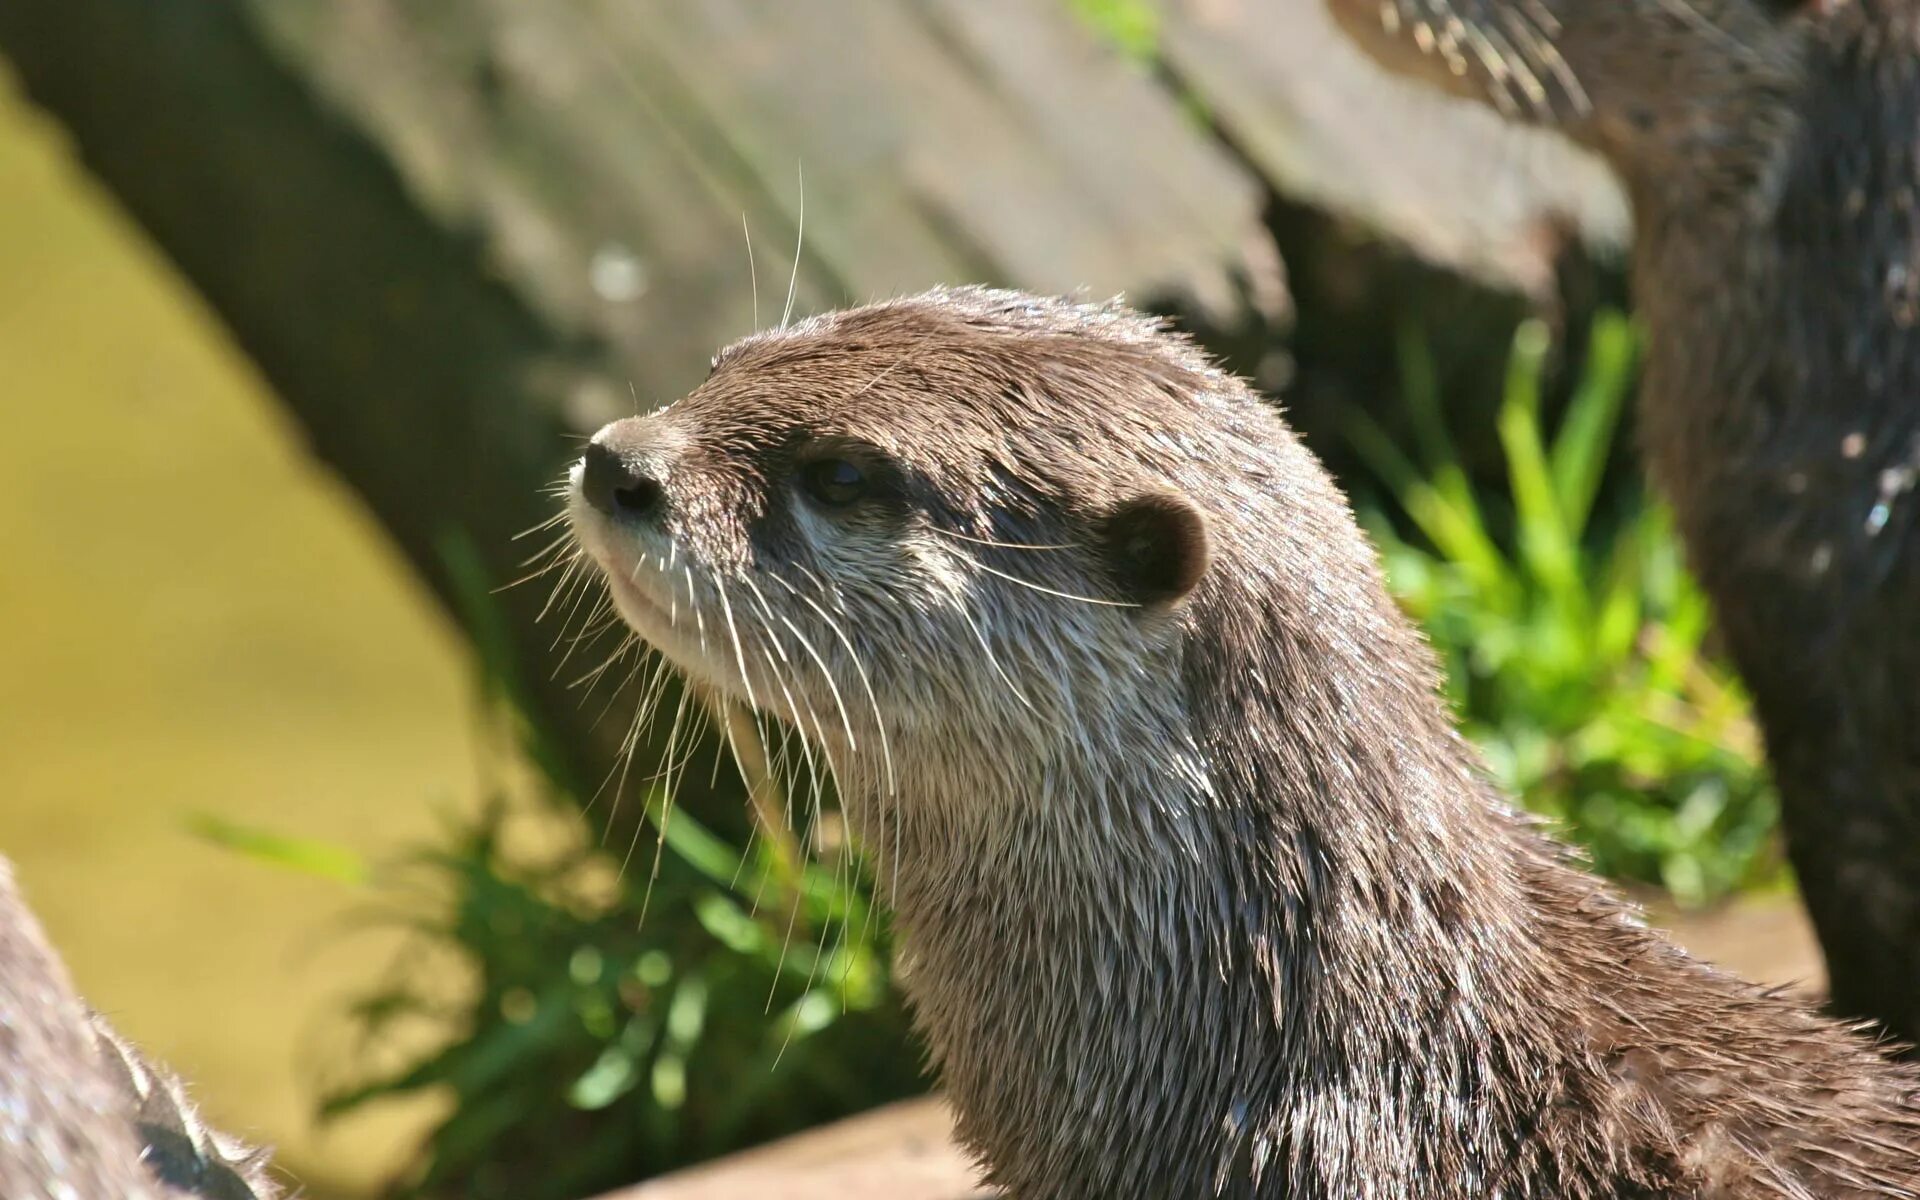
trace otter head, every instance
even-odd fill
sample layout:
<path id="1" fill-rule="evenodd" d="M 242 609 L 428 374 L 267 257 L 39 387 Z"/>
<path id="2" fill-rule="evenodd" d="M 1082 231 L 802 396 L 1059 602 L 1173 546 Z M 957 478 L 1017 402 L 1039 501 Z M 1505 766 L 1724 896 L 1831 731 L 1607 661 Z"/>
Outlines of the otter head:
<path id="1" fill-rule="evenodd" d="M 744 340 L 720 354 L 704 384 L 659 412 L 614 422 L 597 433 L 571 475 L 570 515 L 579 543 L 602 570 L 622 617 L 703 691 L 778 720 L 824 750 L 845 796 L 907 794 L 936 805 L 949 792 L 1034 794 L 1047 771 L 1084 773 L 1065 759 L 1133 743 L 1180 705 L 1178 651 L 1185 603 L 1209 575 L 1211 517 L 1194 498 L 1207 481 L 1196 469 L 1191 437 L 1222 377 L 1151 322 L 1121 311 L 968 288 L 837 313 Z"/>
<path id="2" fill-rule="evenodd" d="M 1788 115 L 1785 101 L 1799 80 L 1807 44 L 1824 19 L 1848 0 L 1326 0 L 1335 18 L 1369 55 L 1390 69 L 1445 91 L 1489 104 L 1511 118 L 1551 127 L 1607 157 L 1631 187 L 1712 171 L 1762 171 Z"/>

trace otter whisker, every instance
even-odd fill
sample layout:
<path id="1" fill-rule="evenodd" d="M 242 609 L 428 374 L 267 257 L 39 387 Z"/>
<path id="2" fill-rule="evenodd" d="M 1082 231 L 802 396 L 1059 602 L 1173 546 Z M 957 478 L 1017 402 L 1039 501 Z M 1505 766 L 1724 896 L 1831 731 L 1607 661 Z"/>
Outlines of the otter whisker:
<path id="1" fill-rule="evenodd" d="M 1064 551 L 1080 548 L 1072 544 L 1027 544 L 1001 541 L 973 536 L 930 524 L 925 527 L 942 536 L 969 543 L 990 547 L 1037 551 Z"/>
<path id="2" fill-rule="evenodd" d="M 1562 26 L 1558 16 L 1554 13 L 1540 0 L 1518 0 L 1526 13 L 1543 35 L 1552 38 L 1557 38 L 1562 33 Z"/>
<path id="3" fill-rule="evenodd" d="M 617 750 L 615 763 L 582 810 L 589 814 L 612 783 L 611 799 L 608 814 L 600 834 L 603 846 L 611 836 L 614 820 L 618 817 L 620 801 L 626 790 L 630 770 L 637 754 L 642 731 L 651 728 L 654 715 L 667 690 L 671 677 L 670 662 L 656 655 L 654 671 L 635 707 L 634 714 Z M 644 657 L 634 668 L 635 676 L 645 666 Z M 673 748 L 670 741 L 664 753 L 670 757 Z M 660 773 L 656 772 L 643 783 L 658 778 Z M 618 696 L 617 692 L 609 700 L 608 709 Z"/>
<path id="4" fill-rule="evenodd" d="M 627 654 L 641 640 L 630 630 L 599 665 L 588 670 L 567 685 L 569 689 L 583 689 L 582 704 L 590 696 L 593 690 L 610 669 L 625 658 Z"/>
<path id="5" fill-rule="evenodd" d="M 751 709 L 758 710 L 760 706 L 757 700 L 730 602 L 722 578 L 717 574 L 713 576 L 715 590 L 720 602 L 734 654 L 735 662 L 740 672 L 742 683 L 747 695 L 747 701 Z"/>
<path id="6" fill-rule="evenodd" d="M 781 666 L 791 667 L 784 650 L 770 628 L 767 628 L 760 649 L 762 656 L 768 663 L 770 675 L 786 701 L 788 710 L 797 720 L 798 710 L 791 690 L 786 683 Z M 765 645 L 770 642 L 779 653 L 781 663 L 777 664 Z M 786 822 L 790 829 L 792 822 L 791 798 L 789 794 Z M 785 753 L 786 741 L 784 737 L 779 752 Z"/>
<path id="7" fill-rule="evenodd" d="M 657 791 L 660 799 L 655 858 L 644 892 L 636 926 L 643 926 L 657 879 L 674 792 L 673 759 L 691 698 L 690 688 L 683 687 L 668 734 Z M 624 878 L 639 843 L 640 827 L 636 826 L 617 874 L 618 878 Z"/>
<path id="8" fill-rule="evenodd" d="M 577 549 L 573 554 L 557 557 L 549 562 L 490 589 L 488 595 L 500 595 L 578 562 L 580 555 Z M 521 564 L 524 569 L 532 560 Z"/>
<path id="9" fill-rule="evenodd" d="M 1129 601 L 1118 601 L 1078 595 L 1043 586 L 988 566 L 976 558 L 970 558 L 970 562 L 980 570 L 1014 584 L 1045 594 L 1068 600 L 1100 606 L 1122 608 L 1140 608 L 1140 604 Z"/>
<path id="10" fill-rule="evenodd" d="M 881 370 L 868 379 L 861 387 L 852 393 L 850 398 L 856 398 L 865 394 L 875 386 L 889 377 L 896 371 L 918 360 L 919 350 L 915 348 L 899 356 Z"/>
<path id="11" fill-rule="evenodd" d="M 611 597 L 603 592 L 589 612 L 578 633 L 569 639 L 567 647 L 553 669 L 550 678 L 557 678 L 581 644 L 595 638 L 620 621 Z"/>
<path id="12" fill-rule="evenodd" d="M 794 711 L 795 724 L 799 727 L 801 751 L 809 770 L 809 827 L 816 820 L 824 801 L 823 790 L 826 775 L 833 771 L 833 763 L 828 742 L 818 713 L 811 700 L 803 692 L 799 698 L 805 709 L 804 718 L 797 707 Z M 820 666 L 823 676 L 827 675 L 827 668 L 811 644 L 797 629 L 792 629 L 796 638 Z M 819 748 L 820 760 L 816 758 L 807 738 L 806 723 L 811 723 L 814 739 Z M 828 677 L 829 689 L 839 706 L 837 691 Z M 839 710 L 844 724 L 846 720 L 846 709 L 840 704 Z M 826 769 L 822 771 L 820 759 L 825 759 Z"/>
<path id="13" fill-rule="evenodd" d="M 706 630 L 702 608 L 694 601 L 697 594 L 695 582 L 690 567 L 682 567 L 688 586 L 689 607 L 695 619 L 698 640 L 703 659 L 707 654 Z"/>
<path id="14" fill-rule="evenodd" d="M 849 754 L 857 749 L 852 733 L 850 716 L 833 675 L 816 647 L 783 614 L 779 618 L 818 666 L 832 696 L 848 738 Z M 811 845 L 812 832 L 821 823 L 823 807 L 823 773 L 814 760 L 802 727 L 800 742 L 803 754 L 808 764 L 810 780 L 810 813 L 807 838 Z M 838 779 L 829 747 L 817 713 L 809 699 L 806 707 L 829 772 L 834 772 L 837 792 Z M 880 733 L 884 759 L 891 772 L 891 761 L 883 726 Z M 767 607 L 764 596 L 756 589 L 755 594 L 763 607 Z M 839 632 L 832 621 L 822 613 L 822 617 Z M 797 724 L 799 715 L 796 709 L 795 715 Z"/>
<path id="15" fill-rule="evenodd" d="M 549 568 L 565 557 L 561 552 L 571 547 L 578 551 L 572 531 L 562 531 L 549 540 L 545 545 L 523 558 L 518 565 L 523 569 L 530 568 L 544 559 L 554 559 L 545 566 Z M 565 519 L 565 514 L 561 513 L 559 519 Z M 528 533 L 536 532 L 529 529 Z"/>
<path id="16" fill-rule="evenodd" d="M 751 713 L 735 701 L 715 701 L 723 706 L 722 723 L 725 739 L 748 791 L 749 802 L 777 856 L 797 870 L 801 861 L 801 852 L 793 845 L 781 824 L 780 815 L 785 799 L 772 773 L 761 732 L 753 722 Z"/>
<path id="17" fill-rule="evenodd" d="M 775 614 L 778 618 L 817 665 L 838 709 L 850 753 L 857 750 L 857 743 L 848 712 L 841 697 L 833 672 L 812 642 L 784 614 Z M 821 615 L 831 623 L 822 611 Z"/>
<path id="18" fill-rule="evenodd" d="M 603 846 L 611 836 L 614 821 L 618 815 L 621 797 L 625 792 L 628 775 L 637 752 L 641 732 L 645 725 L 645 708 L 638 705 L 616 751 L 616 760 L 583 808 L 583 815 L 589 815 L 611 785 L 608 813 L 601 832 L 601 841 Z M 623 861 L 620 874 L 624 875 L 625 862 Z M 638 827 L 633 837 L 638 838 Z M 630 847 L 628 853 L 629 859 L 632 852 Z"/>
<path id="19" fill-rule="evenodd" d="M 887 795 L 895 794 L 895 771 L 885 724 L 868 674 L 853 644 L 839 624 L 822 606 L 777 573 L 769 573 L 769 577 L 787 587 L 790 593 L 807 605 L 819 616 L 843 647 L 868 699 L 880 745 L 886 775 Z M 824 588 L 817 576 L 813 576 L 817 586 Z M 762 595 L 761 604 L 767 603 Z"/>
<path id="20" fill-rule="evenodd" d="M 620 697 L 628 691 L 647 665 L 648 655 L 643 650 L 618 686 L 611 689 L 604 704 L 594 718 L 595 725 L 604 720 Z M 637 637 L 629 637 L 597 672 L 594 682 L 588 684 L 586 693 L 582 698 L 582 706 L 591 694 L 592 688 L 597 685 L 599 675 L 625 656 L 628 650 L 642 644 Z M 653 686 L 651 679 L 648 686 Z"/>
<path id="21" fill-rule="evenodd" d="M 753 252 L 747 214 L 743 208 L 742 215 L 742 224 L 750 275 L 750 291 L 752 303 L 752 331 L 758 333 L 760 329 L 757 284 L 757 269 Z"/>
<path id="22" fill-rule="evenodd" d="M 668 743 L 668 760 L 659 777 L 661 802 L 655 849 L 640 918 L 644 920 L 646 908 L 660 873 L 671 815 L 680 789 L 703 734 L 707 732 L 714 715 L 706 699 L 689 684 L 683 687 Z M 675 759 L 672 752 L 683 728 L 687 738 L 687 750 Z M 692 714 L 691 722 L 684 719 L 690 710 Z"/>
<path id="23" fill-rule="evenodd" d="M 568 573 L 579 569 L 585 557 L 584 552 L 574 543 L 570 533 L 559 537 L 546 549 L 519 564 L 524 573 L 505 583 L 489 589 L 489 595 L 499 595 L 557 571 L 561 572 L 561 582 Z M 543 605 L 540 616 L 551 606 L 554 588 L 550 590 L 548 599 Z M 541 557 L 548 557 L 550 561 L 534 566 Z"/>
<path id="24" fill-rule="evenodd" d="M 512 536 L 510 540 L 518 541 L 543 531 L 556 528 L 568 520 L 569 514 L 564 507 L 546 518 Z M 560 498 L 565 496 L 570 487 L 569 481 L 564 476 L 547 494 Z M 572 535 L 566 534 L 561 540 L 566 540 Z"/>
<path id="25" fill-rule="evenodd" d="M 782 765 L 779 755 L 782 745 L 766 750 L 774 744 L 763 714 L 749 714 L 755 726 L 755 735 L 766 759 L 768 776 L 772 787 L 778 790 L 781 811 L 790 814 L 791 802 L 782 773 Z M 729 889 L 738 892 L 742 875 L 759 839 L 759 822 L 750 824 L 747 841 L 742 853 L 736 860 L 735 870 L 729 881 Z M 760 900 L 766 884 L 767 873 L 761 873 L 748 912 L 749 918 L 757 918 Z M 760 646 L 762 656 L 766 657 L 765 648 Z"/>
<path id="26" fill-rule="evenodd" d="M 578 586 L 578 580 L 584 575 L 585 555 L 577 554 L 565 562 L 564 569 L 552 588 L 546 601 L 536 616 L 536 623 L 543 621 L 556 606 L 562 603 L 563 594 L 570 595 L 572 588 Z"/>
<path id="27" fill-rule="evenodd" d="M 744 578 L 760 608 L 760 612 L 754 614 L 761 624 L 765 643 L 772 645 L 789 672 L 793 665 L 769 618 L 773 615 L 764 595 L 748 576 Z M 800 722 L 799 707 L 791 690 L 787 687 L 784 677 L 787 672 L 774 665 L 763 644 L 762 653 L 768 660 L 772 675 L 784 696 L 792 719 L 790 727 L 797 727 Z M 800 741 L 806 759 L 810 780 L 814 782 L 817 793 L 819 774 L 803 732 Z M 788 826 L 792 826 L 792 814 L 789 797 L 787 816 Z M 817 715 L 814 722 L 819 735 Z M 782 752 L 787 748 L 783 739 Z"/>
<path id="28" fill-rule="evenodd" d="M 799 185 L 796 243 L 785 306 L 779 328 L 786 328 L 790 319 L 797 291 L 797 280 L 804 240 L 805 205 L 804 168 L 802 162 L 797 162 L 796 167 Z"/>
<path id="29" fill-rule="evenodd" d="M 963 604 L 955 609 L 965 621 L 978 641 L 992 669 L 1018 701 L 1026 708 L 1038 716 L 1038 709 L 1001 666 L 984 632 Z"/>
<path id="30" fill-rule="evenodd" d="M 570 628 L 582 605 L 588 597 L 597 594 L 604 595 L 604 582 L 591 570 L 571 571 L 561 582 L 566 592 L 558 598 L 558 604 L 562 611 L 559 631 L 548 649 L 556 649 L 567 636 Z"/>
<path id="31" fill-rule="evenodd" d="M 806 830 L 802 836 L 804 843 L 811 846 L 823 812 L 823 784 L 822 773 L 809 750 L 804 728 L 801 728 L 800 739 L 802 753 L 808 762 L 810 779 L 809 814 Z M 791 908 L 766 1005 L 766 1011 L 770 1011 L 780 975 L 791 946 L 793 931 L 804 896 L 803 890 L 797 887 L 791 893 Z M 832 762 L 831 755 L 827 748 L 818 715 L 811 702 L 807 700 L 805 704 L 817 738 L 821 739 L 821 753 L 827 760 L 830 771 Z M 800 714 L 796 711 L 796 723 Z"/>
<path id="32" fill-rule="evenodd" d="M 769 577 L 775 580 L 814 611 L 828 627 L 844 648 L 868 699 L 880 741 L 886 776 L 886 794 L 890 798 L 896 795 L 896 776 L 885 723 L 867 672 L 851 640 L 840 625 L 821 604 L 777 573 L 769 573 Z M 895 864 L 899 862 L 903 817 L 897 813 L 892 815 Z M 831 594 L 826 582 L 801 563 L 797 568 L 812 580 L 824 597 Z M 898 875 L 897 870 L 889 874 L 890 901 L 896 897 Z M 841 698 L 829 672 L 828 683 L 838 704 Z M 867 841 L 867 832 L 863 827 L 858 831 L 863 841 Z M 811 651 L 811 644 L 802 639 L 803 644 Z M 843 703 L 841 709 L 844 721 L 845 709 Z M 784 615 L 781 620 L 791 626 Z"/>
<path id="33" fill-rule="evenodd" d="M 783 811 L 783 822 L 785 827 L 791 831 L 793 824 L 792 799 L 790 790 L 782 788 L 784 802 Z M 776 674 L 775 679 L 788 705 L 789 710 L 793 712 L 797 720 L 798 708 L 792 693 L 783 680 Z M 783 756 L 787 751 L 788 740 L 783 737 L 777 753 Z M 770 657 L 762 646 L 762 655 L 768 658 L 769 667 L 774 666 Z M 777 761 L 771 769 L 777 774 L 779 769 Z"/>
<path id="34" fill-rule="evenodd" d="M 808 771 L 808 802 L 809 814 L 807 832 L 803 835 L 811 845 L 811 831 L 818 823 L 824 802 L 824 784 L 826 775 L 833 770 L 832 759 L 819 715 L 811 701 L 803 695 L 796 700 L 795 694 L 783 685 L 794 727 L 798 730 L 800 750 Z M 789 625 L 796 638 L 821 667 L 822 673 L 826 673 L 824 662 L 804 636 Z M 806 726 L 811 723 L 814 742 L 818 743 L 820 755 L 826 760 L 826 770 L 822 770 L 820 761 L 816 759 L 812 743 L 808 739 Z M 843 705 L 839 707 L 842 719 L 846 722 L 846 711 Z M 792 824 L 792 814 L 789 810 L 787 823 Z M 830 691 L 834 690 L 829 678 Z M 804 704 L 804 715 L 800 707 Z"/>

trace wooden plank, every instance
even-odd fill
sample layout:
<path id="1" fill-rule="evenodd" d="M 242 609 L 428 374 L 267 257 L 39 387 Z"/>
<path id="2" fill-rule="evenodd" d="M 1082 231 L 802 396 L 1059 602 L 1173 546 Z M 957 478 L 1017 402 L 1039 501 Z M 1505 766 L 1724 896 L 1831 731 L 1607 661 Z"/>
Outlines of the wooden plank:
<path id="1" fill-rule="evenodd" d="M 1551 240 L 1537 236 L 1545 224 L 1571 224 L 1602 244 L 1623 242 L 1628 221 L 1624 200 L 1606 168 L 1547 135 L 1507 125 L 1481 106 L 1447 99 L 1388 76 L 1363 57 L 1332 24 L 1321 0 L 1172 0 L 1164 6 L 1163 50 L 1175 74 L 1202 98 L 1234 141 L 1282 192 L 1360 220 L 1431 260 L 1499 284 L 1544 293 L 1551 281 Z"/>
<path id="2" fill-rule="evenodd" d="M 940 282 L 984 280 L 1052 290 L 1221 293 L 1242 245 L 1259 242 L 1259 180 L 1189 124 L 1155 82 L 1101 49 L 1057 7 L 1004 1 L 990 30 L 956 4 L 777 0 L 240 0 L 216 5 L 65 0 L 57 4 L 0 4 L 0 41 L 33 98 L 65 122 L 85 160 L 207 299 L 301 421 L 314 449 L 362 496 L 436 593 L 452 602 L 461 589 L 443 559 L 449 533 L 464 532 L 491 581 L 513 578 L 530 547 L 513 536 L 553 511 L 542 493 L 585 434 L 609 419 L 682 393 L 704 374 L 710 353 L 755 326 L 754 279 L 740 225 L 751 224 L 758 258 L 759 324 L 778 319 L 800 213 L 795 163 L 807 165 L 808 236 L 797 283 L 799 311 Z M 582 794 L 595 791 L 622 728 L 567 688 L 552 625 L 534 629 L 542 587 L 497 598 L 519 647 L 515 669 Z M 740 820 L 726 786 L 717 804 L 682 795 L 712 820 Z M 1040 47 L 1059 67 L 1045 87 L 1016 80 L 1046 67 Z M 623 841 L 640 806 L 627 801 L 611 837 Z"/>
<path id="3" fill-rule="evenodd" d="M 976 1168 L 953 1142 L 951 1111 L 938 1098 L 898 1103 L 730 1157 L 725 1160 L 623 1190 L 602 1200 L 832 1200 L 983 1200 L 993 1194 L 979 1187 Z"/>
<path id="4" fill-rule="evenodd" d="M 271 0 L 257 9 L 279 44 L 381 145 L 409 184 L 442 219 L 471 225 L 510 280 L 553 322 L 620 349 L 646 397 L 676 395 L 704 368 L 705 353 L 751 328 L 755 317 L 742 216 L 759 252 L 760 321 L 778 317 L 804 202 L 808 211 L 798 302 L 800 312 L 948 282 L 980 279 L 1047 291 L 1177 292 L 1219 304 L 1244 247 L 1259 238 L 1260 185 L 1144 75 L 1102 48 L 1060 6 L 835 0 L 799 6 L 777 0 L 604 0 L 543 6 L 499 0 L 425 6 L 391 0 Z M 639 287 L 595 288 L 623 270 Z"/>

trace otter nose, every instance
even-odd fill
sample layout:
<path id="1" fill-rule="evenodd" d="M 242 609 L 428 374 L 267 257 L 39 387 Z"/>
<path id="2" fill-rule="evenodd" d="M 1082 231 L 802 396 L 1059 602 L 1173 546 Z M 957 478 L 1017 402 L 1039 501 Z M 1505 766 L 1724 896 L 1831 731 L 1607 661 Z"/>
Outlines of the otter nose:
<path id="1" fill-rule="evenodd" d="M 665 488 L 651 474 L 643 458 L 623 451 L 609 440 L 595 439 L 585 450 L 581 485 L 583 496 L 590 505 L 607 516 L 637 519 L 652 519 L 664 508 Z"/>

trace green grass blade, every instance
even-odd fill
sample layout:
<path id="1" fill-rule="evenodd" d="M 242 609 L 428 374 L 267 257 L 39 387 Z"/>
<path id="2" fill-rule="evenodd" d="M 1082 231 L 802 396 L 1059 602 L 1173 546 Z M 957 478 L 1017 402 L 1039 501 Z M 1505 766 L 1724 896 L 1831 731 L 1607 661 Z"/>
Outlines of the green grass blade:
<path id="1" fill-rule="evenodd" d="M 1397 361 L 1401 377 L 1402 396 L 1419 452 L 1425 462 L 1432 485 L 1463 518 L 1485 529 L 1476 494 L 1447 428 L 1436 366 L 1424 335 L 1412 320 L 1401 321 L 1396 334 Z"/>
<path id="2" fill-rule="evenodd" d="M 1612 311 L 1597 317 L 1590 336 L 1587 366 L 1569 404 L 1551 451 L 1551 470 L 1563 520 L 1576 537 L 1585 530 L 1605 469 L 1624 399 L 1632 383 L 1638 344 L 1631 321 Z"/>
<path id="3" fill-rule="evenodd" d="M 269 865 L 356 886 L 367 884 L 372 874 L 371 867 L 363 857 L 351 849 L 323 841 L 288 836 L 241 824 L 210 813 L 197 813 L 187 817 L 186 826 L 190 833 L 205 841 Z"/>
<path id="4" fill-rule="evenodd" d="M 1528 320 L 1516 331 L 1503 400 L 1496 423 L 1506 459 L 1515 508 L 1521 562 L 1545 589 L 1558 611 L 1584 628 L 1587 600 L 1579 573 L 1579 545 L 1560 508 L 1539 423 L 1540 377 L 1550 342 L 1544 324 Z"/>
<path id="5" fill-rule="evenodd" d="M 1461 508 L 1451 501 L 1440 486 L 1427 481 L 1371 416 L 1355 410 L 1346 421 L 1349 440 L 1363 460 L 1382 479 L 1419 530 L 1445 558 L 1455 564 L 1490 601 L 1509 601 L 1515 592 L 1512 570 L 1480 519 L 1478 505 Z"/>

